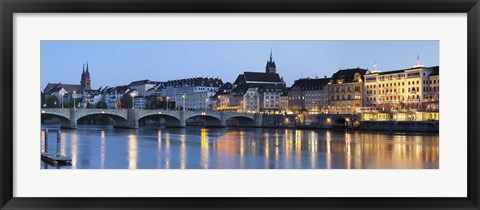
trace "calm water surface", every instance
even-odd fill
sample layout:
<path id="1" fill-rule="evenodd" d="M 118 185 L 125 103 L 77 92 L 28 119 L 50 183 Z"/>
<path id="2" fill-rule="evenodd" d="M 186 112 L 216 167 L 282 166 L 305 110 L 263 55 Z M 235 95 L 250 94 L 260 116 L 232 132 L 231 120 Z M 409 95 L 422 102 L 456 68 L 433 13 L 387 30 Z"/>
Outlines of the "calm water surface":
<path id="1" fill-rule="evenodd" d="M 181 128 L 152 128 L 144 127 L 137 129 L 115 129 L 109 126 L 80 125 L 77 130 L 62 130 L 60 151 L 62 155 L 70 156 L 72 160 L 72 166 L 52 166 L 41 162 L 41 168 L 46 169 L 198 169 L 397 169 L 439 169 L 439 134 L 419 133 L 399 133 L 322 130 L 269 129 L 255 128 L 199 128 L 195 127 Z M 53 154 L 56 150 L 56 132 L 48 132 L 48 151 Z M 44 141 L 44 132 L 41 136 Z"/>

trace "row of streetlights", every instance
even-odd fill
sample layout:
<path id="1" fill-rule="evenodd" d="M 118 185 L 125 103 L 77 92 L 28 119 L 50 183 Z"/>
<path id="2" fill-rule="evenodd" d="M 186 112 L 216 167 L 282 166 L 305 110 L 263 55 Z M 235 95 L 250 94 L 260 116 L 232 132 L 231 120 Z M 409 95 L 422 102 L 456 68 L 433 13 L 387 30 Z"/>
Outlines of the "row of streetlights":
<path id="1" fill-rule="evenodd" d="M 132 109 L 136 108 L 135 107 L 134 100 L 134 98 L 136 94 L 133 91 L 130 95 L 132 98 Z M 183 102 L 182 110 L 185 111 L 185 107 L 186 99 L 185 93 L 183 96 L 182 94 Z M 73 91 L 73 95 L 72 95 L 74 107 L 75 109 L 75 97 L 76 91 Z M 206 101 L 205 110 L 208 110 L 208 98 L 206 98 L 205 101 Z M 167 95 L 167 104 L 166 108 L 168 111 L 169 107 L 168 102 L 169 102 L 169 98 Z M 62 109 L 64 108 L 63 101 L 64 94 L 62 92 Z"/>

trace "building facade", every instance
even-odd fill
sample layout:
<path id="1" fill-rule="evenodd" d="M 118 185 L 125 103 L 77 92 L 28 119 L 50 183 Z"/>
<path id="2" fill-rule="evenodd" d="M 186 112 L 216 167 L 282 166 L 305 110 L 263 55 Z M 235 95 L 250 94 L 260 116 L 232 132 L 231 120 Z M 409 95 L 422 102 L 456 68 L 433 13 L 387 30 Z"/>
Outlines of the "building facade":
<path id="1" fill-rule="evenodd" d="M 439 67 L 437 66 L 438 67 L 433 67 L 432 73 L 429 75 L 428 80 L 428 85 L 426 88 L 424 96 L 424 103 L 425 103 L 423 107 L 428 111 L 437 111 L 437 113 L 440 109 L 439 104 L 440 97 L 440 93 L 439 90 L 440 86 L 439 81 L 440 83 L 439 76 Z"/>
<path id="2" fill-rule="evenodd" d="M 439 66 L 427 67 L 420 65 L 416 65 L 411 68 L 399 70 L 373 73 L 365 75 L 365 108 L 361 109 L 363 120 L 379 120 L 408 121 L 418 121 L 439 120 Z"/>
<path id="3" fill-rule="evenodd" d="M 281 97 L 286 90 L 286 85 L 282 78 L 276 73 L 247 72 L 242 73 L 244 74 L 240 74 L 234 82 L 232 91 L 230 95 L 230 106 L 234 107 L 238 107 L 244 109 L 248 106 L 244 104 L 251 104 L 251 102 L 243 101 L 245 99 L 243 94 L 250 93 L 248 97 L 252 97 L 258 95 L 259 99 L 258 109 L 254 109 L 260 112 L 281 112 Z M 238 110 L 241 111 L 250 111 L 253 109 L 249 108 L 247 110 Z M 259 94 L 251 94 L 254 90 Z"/>
<path id="4" fill-rule="evenodd" d="M 415 66 L 409 69 L 372 73 L 365 75 L 365 88 L 366 92 L 365 103 L 366 107 L 372 107 L 383 110 L 400 110 L 407 109 L 424 110 L 427 108 L 425 102 L 430 101 L 430 98 L 436 97 L 435 93 L 438 89 L 438 67 L 431 67 Z M 437 75 L 430 76 L 434 71 L 436 69 Z"/>
<path id="5" fill-rule="evenodd" d="M 229 109 L 237 108 L 237 111 L 248 112 L 253 112 L 251 111 L 266 113 L 272 113 L 281 112 L 282 102 L 282 97 L 285 93 L 287 91 L 285 82 L 276 71 L 276 64 L 272 57 L 272 52 L 270 52 L 270 57 L 267 61 L 265 73 L 261 72 L 244 72 L 243 74 L 239 74 L 232 86 L 232 90 L 229 96 Z"/>
<path id="6" fill-rule="evenodd" d="M 218 78 L 196 77 L 197 78 L 192 78 L 176 80 L 171 80 L 163 83 L 158 87 L 158 91 L 159 95 L 166 97 L 171 102 L 175 102 L 177 108 L 181 108 L 185 103 L 185 109 L 190 110 L 204 110 L 213 109 L 214 103 L 211 99 L 223 84 L 222 80 Z"/>
<path id="7" fill-rule="evenodd" d="M 316 113 L 316 114 L 328 112 L 328 92 L 327 85 L 331 78 L 317 78 L 313 79 L 307 78 L 296 80 L 288 92 L 288 110 L 292 112 L 298 112 L 302 110 L 306 110 L 310 113 Z"/>
<path id="8" fill-rule="evenodd" d="M 363 75 L 370 73 L 367 69 L 356 68 L 354 69 L 346 69 L 340 70 L 333 74 L 327 85 L 328 93 L 328 104 L 327 108 L 329 114 L 355 114 L 357 113 L 356 109 L 364 106 L 364 88 Z"/>
<path id="9" fill-rule="evenodd" d="M 146 96 L 148 91 L 149 90 L 155 87 L 159 82 L 156 82 L 148 80 L 141 80 L 137 81 L 134 81 L 129 84 L 129 88 L 137 90 L 138 95 L 136 96 Z"/>

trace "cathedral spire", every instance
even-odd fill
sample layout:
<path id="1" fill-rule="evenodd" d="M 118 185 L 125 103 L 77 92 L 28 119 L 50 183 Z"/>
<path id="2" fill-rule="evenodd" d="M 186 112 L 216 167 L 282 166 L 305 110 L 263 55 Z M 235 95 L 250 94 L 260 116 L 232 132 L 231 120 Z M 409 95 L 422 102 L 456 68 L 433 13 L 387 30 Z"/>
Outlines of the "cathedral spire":
<path id="1" fill-rule="evenodd" d="M 272 62 L 272 49 L 270 49 L 270 62 Z"/>
<path id="2" fill-rule="evenodd" d="M 83 64 L 83 71 L 82 75 L 85 74 L 85 64 Z"/>
<path id="3" fill-rule="evenodd" d="M 89 74 L 89 70 L 88 63 L 87 61 L 86 72 L 88 74 Z"/>
<path id="4" fill-rule="evenodd" d="M 273 62 L 272 49 L 270 49 L 270 56 L 268 61 L 267 59 L 266 69 L 266 73 L 274 73 L 275 75 L 276 71 L 276 66 L 274 60 Z"/>

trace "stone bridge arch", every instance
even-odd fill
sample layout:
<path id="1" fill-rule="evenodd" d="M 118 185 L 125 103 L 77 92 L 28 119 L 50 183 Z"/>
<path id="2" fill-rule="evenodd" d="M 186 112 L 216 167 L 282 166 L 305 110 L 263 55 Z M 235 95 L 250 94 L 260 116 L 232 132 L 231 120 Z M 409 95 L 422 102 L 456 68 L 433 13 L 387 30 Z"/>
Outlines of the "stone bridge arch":
<path id="1" fill-rule="evenodd" d="M 76 123 L 78 124 L 82 119 L 86 119 L 87 117 L 96 116 L 106 116 L 113 120 L 113 126 L 119 128 L 128 127 L 128 120 L 127 111 L 122 112 L 118 110 L 100 109 L 85 109 L 87 110 L 82 110 L 77 112 L 76 115 Z"/>
<path id="2" fill-rule="evenodd" d="M 237 115 L 233 114 L 233 115 L 226 116 L 225 120 L 226 122 L 226 126 L 241 127 L 247 127 L 254 126 L 256 125 L 254 116 L 250 115 Z"/>
<path id="3" fill-rule="evenodd" d="M 225 127 L 225 122 L 220 115 L 215 113 L 202 112 L 200 113 L 189 113 L 184 120 L 195 119 L 195 118 L 203 120 L 205 124 L 203 125 L 206 127 Z"/>
<path id="4" fill-rule="evenodd" d="M 184 127 L 184 122 L 181 121 L 181 117 L 170 113 L 158 112 L 153 112 L 149 113 L 145 113 L 139 114 L 138 119 L 139 123 L 141 120 L 145 120 L 147 118 L 154 118 L 154 119 L 158 118 L 158 120 L 163 119 L 164 119 L 164 123 L 166 127 Z"/>
<path id="5" fill-rule="evenodd" d="M 70 112 L 54 112 L 47 110 L 42 110 L 41 112 L 41 116 L 44 117 L 48 116 L 53 117 L 59 120 L 61 129 L 62 128 L 75 128 L 76 126 L 70 119 Z"/>
<path id="6" fill-rule="evenodd" d="M 122 119 L 126 121 L 128 120 L 128 114 L 127 110 L 121 109 L 76 109 L 78 110 L 76 113 L 76 119 L 78 120 L 84 117 L 95 115 L 107 115 L 111 117 L 114 117 L 118 119 Z"/>

